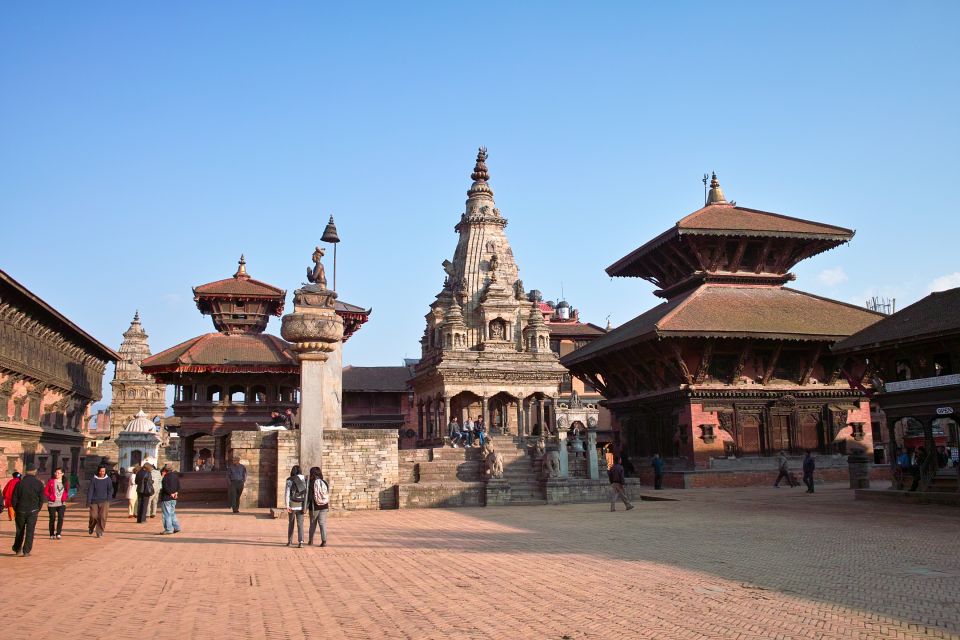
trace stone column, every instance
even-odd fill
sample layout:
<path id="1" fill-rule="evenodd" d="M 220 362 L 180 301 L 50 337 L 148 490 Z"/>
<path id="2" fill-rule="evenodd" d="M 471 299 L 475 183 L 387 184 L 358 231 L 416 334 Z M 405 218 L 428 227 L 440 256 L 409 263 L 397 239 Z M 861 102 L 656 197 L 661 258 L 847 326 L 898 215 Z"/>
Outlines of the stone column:
<path id="1" fill-rule="evenodd" d="M 596 446 L 597 442 L 597 432 L 596 428 L 588 428 L 587 449 L 588 471 L 588 477 L 592 480 L 599 480 L 598 456 Z"/>
<path id="2" fill-rule="evenodd" d="M 522 438 L 523 434 L 523 398 L 519 398 L 517 402 L 517 436 Z"/>
<path id="3" fill-rule="evenodd" d="M 539 398 L 537 401 L 539 424 L 541 433 L 540 436 L 545 438 L 548 432 L 547 431 L 545 421 L 545 398 Z"/>
<path id="4" fill-rule="evenodd" d="M 891 489 L 903 489 L 897 479 L 897 453 L 896 444 L 895 421 L 891 419 L 887 419 L 888 436 L 889 440 L 887 448 L 887 461 L 890 468 L 891 476 Z"/>
<path id="5" fill-rule="evenodd" d="M 417 412 L 418 426 L 417 433 L 419 438 L 423 439 L 425 435 L 424 430 L 424 406 L 421 400 L 417 404 Z"/>
<path id="6" fill-rule="evenodd" d="M 489 433 L 492 429 L 492 420 L 489 414 L 489 399 L 485 394 L 482 398 L 482 409 L 481 418 L 483 422 Z"/>
<path id="7" fill-rule="evenodd" d="M 441 425 L 440 431 L 437 435 L 438 437 L 442 437 L 445 429 L 446 429 L 450 422 L 450 400 L 449 396 L 445 396 L 442 398 L 443 416 L 443 421 Z"/>
<path id="8" fill-rule="evenodd" d="M 307 470 L 313 466 L 323 467 L 322 453 L 324 429 L 342 429 L 342 407 L 336 390 L 342 386 L 342 373 L 339 367 L 340 357 L 337 351 L 342 343 L 343 331 L 343 320 L 335 313 L 334 306 L 337 294 L 318 285 L 308 285 L 294 292 L 294 312 L 283 317 L 281 332 L 282 337 L 292 343 L 301 363 L 300 442 L 299 460 L 302 469 Z M 327 359 L 335 361 L 339 366 L 326 366 Z"/>
<path id="9" fill-rule="evenodd" d="M 567 444 L 567 433 L 566 429 L 558 429 L 558 438 L 557 436 L 559 457 L 560 475 L 561 478 L 569 478 L 569 464 Z"/>

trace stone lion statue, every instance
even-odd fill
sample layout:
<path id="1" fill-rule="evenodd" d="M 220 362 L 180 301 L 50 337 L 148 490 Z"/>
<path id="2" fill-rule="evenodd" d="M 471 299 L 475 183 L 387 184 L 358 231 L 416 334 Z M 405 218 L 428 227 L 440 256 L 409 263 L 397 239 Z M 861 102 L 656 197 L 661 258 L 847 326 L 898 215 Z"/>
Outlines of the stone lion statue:
<path id="1" fill-rule="evenodd" d="M 499 479 L 503 477 L 503 457 L 501 453 L 497 452 L 491 447 L 487 446 L 486 451 L 485 462 L 487 475 L 492 479 Z"/>
<path id="2" fill-rule="evenodd" d="M 560 477 L 560 454 L 556 451 L 547 451 L 543 458 L 543 474 L 549 478 L 556 478 Z"/>
<path id="3" fill-rule="evenodd" d="M 546 446 L 545 439 L 542 437 L 537 440 L 534 449 L 534 453 L 535 457 L 543 457 L 546 450 Z"/>

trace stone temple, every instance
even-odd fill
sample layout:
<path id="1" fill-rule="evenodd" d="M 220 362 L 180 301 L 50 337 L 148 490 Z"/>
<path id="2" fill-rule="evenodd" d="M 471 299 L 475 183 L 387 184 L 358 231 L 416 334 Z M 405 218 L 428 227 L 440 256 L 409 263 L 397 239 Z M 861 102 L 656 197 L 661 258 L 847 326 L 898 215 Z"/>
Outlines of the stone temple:
<path id="1" fill-rule="evenodd" d="M 417 399 L 418 431 L 421 446 L 441 443 L 446 426 L 454 415 L 462 425 L 464 419 L 482 416 L 493 432 L 516 435 L 538 434 L 555 423 L 556 400 L 560 383 L 566 371 L 550 348 L 550 334 L 538 302 L 528 300 L 505 229 L 507 222 L 496 205 L 486 163 L 486 148 L 479 149 L 464 212 L 454 229 L 460 236 L 452 260 L 442 262 L 447 278 L 426 316 L 426 327 L 421 341 L 422 357 L 412 382 Z"/>

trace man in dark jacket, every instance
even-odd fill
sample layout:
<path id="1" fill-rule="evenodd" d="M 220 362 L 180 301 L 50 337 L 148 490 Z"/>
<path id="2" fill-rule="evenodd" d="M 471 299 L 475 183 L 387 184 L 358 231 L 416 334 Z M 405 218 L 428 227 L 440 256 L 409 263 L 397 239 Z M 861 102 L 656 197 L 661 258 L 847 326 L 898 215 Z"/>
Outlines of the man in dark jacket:
<path id="1" fill-rule="evenodd" d="M 177 474 L 173 471 L 169 465 L 165 465 L 161 471 L 162 477 L 159 501 L 160 502 L 162 522 L 164 527 L 163 534 L 170 534 L 179 533 L 181 530 L 175 511 L 179 488 L 179 479 Z"/>
<path id="2" fill-rule="evenodd" d="M 140 470 L 135 477 L 136 489 L 138 495 L 137 514 L 137 522 L 142 523 L 146 521 L 149 498 L 157 489 L 154 485 L 152 476 L 150 472 L 152 465 L 148 462 L 143 464 Z"/>
<path id="3" fill-rule="evenodd" d="M 815 468 L 815 462 L 812 453 L 812 451 L 808 450 L 803 461 L 803 481 L 807 487 L 807 493 L 814 493 L 814 480 L 813 476 Z"/>
<path id="4" fill-rule="evenodd" d="M 28 557 L 32 549 L 34 537 L 34 532 L 43 499 L 44 485 L 37 477 L 37 470 L 35 464 L 27 464 L 25 473 L 13 491 L 11 503 L 15 513 L 16 534 L 13 549 L 15 556 L 22 552 L 24 557 Z"/>
<path id="5" fill-rule="evenodd" d="M 620 457 L 616 457 L 613 465 L 608 471 L 608 476 L 611 487 L 611 500 L 610 509 L 612 513 L 615 509 L 616 502 L 618 498 L 624 502 L 627 511 L 635 508 L 628 499 L 624 491 L 624 473 Z"/>
<path id="6" fill-rule="evenodd" d="M 96 533 L 97 538 L 103 537 L 109 511 L 110 502 L 114 491 L 112 479 L 108 476 L 104 465 L 99 465 L 97 469 L 97 475 L 92 478 L 88 486 L 87 497 L 87 504 L 89 509 L 88 535 Z"/>

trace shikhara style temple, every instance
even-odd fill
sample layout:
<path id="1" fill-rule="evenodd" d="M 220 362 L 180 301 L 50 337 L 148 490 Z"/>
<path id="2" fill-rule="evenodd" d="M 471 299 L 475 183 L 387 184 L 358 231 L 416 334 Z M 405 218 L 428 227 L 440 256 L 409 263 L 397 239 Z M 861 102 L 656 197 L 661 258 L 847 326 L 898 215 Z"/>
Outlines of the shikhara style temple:
<path id="1" fill-rule="evenodd" d="M 282 412 L 289 408 L 296 412 L 298 407 L 300 366 L 290 344 L 266 331 L 271 316 L 282 316 L 287 291 L 251 277 L 247 272 L 245 258 L 241 256 L 238 269 L 232 277 L 197 286 L 193 290 L 195 303 L 202 314 L 211 316 L 216 331 L 195 337 L 143 360 L 140 368 L 161 383 L 175 386 L 173 413 L 180 420 L 181 468 L 187 471 L 197 455 L 203 461 L 211 461 L 213 468 L 223 468 L 228 434 L 235 430 L 255 430 L 257 424 L 267 424 L 273 410 Z M 367 320 L 370 311 L 338 301 L 336 311 L 344 320 L 344 341 Z"/>
<path id="2" fill-rule="evenodd" d="M 538 299 L 528 300 L 505 230 L 507 220 L 496 206 L 489 180 L 486 148 L 479 149 L 464 212 L 454 229 L 460 235 L 452 260 L 442 262 L 447 278 L 426 316 L 426 327 L 421 342 L 423 354 L 412 383 L 417 397 L 418 432 L 422 445 L 440 441 L 452 416 L 460 421 L 481 416 L 492 431 L 524 436 L 550 430 L 554 424 L 559 383 L 566 372 L 550 347 L 550 332 Z"/>
<path id="3" fill-rule="evenodd" d="M 620 422 L 621 450 L 635 459 L 657 453 L 671 459 L 672 468 L 707 469 L 718 459 L 773 455 L 782 450 L 799 454 L 805 449 L 824 453 L 871 447 L 869 401 L 841 375 L 842 361 L 830 352 L 831 345 L 879 320 L 883 316 L 865 309 L 799 291 L 784 285 L 796 278 L 789 270 L 798 262 L 848 242 L 854 234 L 853 230 L 743 207 L 727 201 L 714 174 L 706 204 L 605 270 L 611 276 L 644 278 L 655 285 L 664 302 L 561 359 L 574 375 L 597 387 Z"/>

